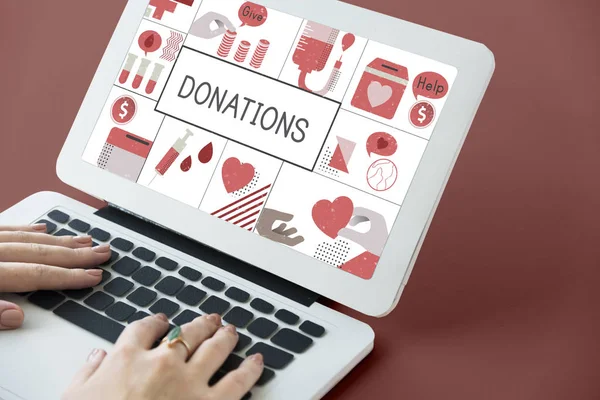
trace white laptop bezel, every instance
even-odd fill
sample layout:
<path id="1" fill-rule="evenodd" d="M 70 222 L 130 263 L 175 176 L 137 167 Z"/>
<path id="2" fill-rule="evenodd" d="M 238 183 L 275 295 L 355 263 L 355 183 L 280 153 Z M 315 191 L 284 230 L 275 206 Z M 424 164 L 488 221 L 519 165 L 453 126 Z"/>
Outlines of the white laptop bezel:
<path id="1" fill-rule="evenodd" d="M 456 158 L 493 72 L 495 63 L 492 53 L 481 44 L 333 0 L 257 0 L 263 5 L 300 17 L 312 20 L 451 65 L 458 69 L 458 74 L 429 144 L 372 279 L 366 280 L 332 267 L 294 250 L 238 228 L 154 191 L 107 172 L 82 160 L 82 154 L 142 19 L 149 0 L 129 0 L 84 100 L 57 162 L 57 173 L 61 180 L 76 188 L 254 265 L 368 315 L 381 316 L 392 310 L 403 287 L 408 279 L 419 248 Z"/>

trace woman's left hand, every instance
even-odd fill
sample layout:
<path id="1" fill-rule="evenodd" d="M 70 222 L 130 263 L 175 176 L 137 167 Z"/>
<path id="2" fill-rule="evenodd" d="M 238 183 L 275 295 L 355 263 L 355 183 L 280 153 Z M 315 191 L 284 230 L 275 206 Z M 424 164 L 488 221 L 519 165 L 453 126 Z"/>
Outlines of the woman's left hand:
<path id="1" fill-rule="evenodd" d="M 0 292 L 26 292 L 38 290 L 55 290 L 80 289 L 94 286 L 100 283 L 102 275 L 102 269 L 88 269 L 99 265 L 109 259 L 111 254 L 110 245 L 92 246 L 92 238 L 88 236 L 69 236 L 57 237 L 46 234 L 46 224 L 40 224 L 36 225 L 17 227 L 6 227 L 0 226 Z M 0 299 L 0 330 L 13 329 L 20 327 L 24 319 L 23 310 L 17 305 Z"/>

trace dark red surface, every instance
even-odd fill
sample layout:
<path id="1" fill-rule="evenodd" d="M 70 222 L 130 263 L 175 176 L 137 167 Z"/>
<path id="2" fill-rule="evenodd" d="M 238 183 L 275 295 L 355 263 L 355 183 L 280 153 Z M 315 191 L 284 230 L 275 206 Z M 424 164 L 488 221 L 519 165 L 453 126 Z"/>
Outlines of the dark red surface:
<path id="1" fill-rule="evenodd" d="M 485 43 L 496 54 L 497 70 L 446 190 L 411 279 L 396 311 L 380 321 L 337 308 L 369 323 L 376 331 L 375 351 L 331 392 L 327 399 L 446 399 L 469 400 L 542 399 L 600 399 L 600 244 L 600 181 L 600 132 L 596 120 L 600 112 L 599 64 L 600 4 L 596 1 L 523 0 L 489 1 L 464 0 L 419 2 L 379 0 L 352 0 L 356 4 Z M 61 183 L 54 172 L 55 161 L 126 0 L 93 2 L 77 0 L 33 1 L 0 0 L 0 136 L 0 210 L 39 190 L 54 190 L 99 207 L 101 203 Z"/>

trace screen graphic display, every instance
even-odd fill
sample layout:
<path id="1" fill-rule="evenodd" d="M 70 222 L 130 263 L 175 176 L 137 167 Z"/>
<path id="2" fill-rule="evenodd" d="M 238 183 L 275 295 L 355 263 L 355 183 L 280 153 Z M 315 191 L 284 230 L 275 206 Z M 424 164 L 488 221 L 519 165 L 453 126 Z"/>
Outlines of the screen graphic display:
<path id="1" fill-rule="evenodd" d="M 234 0 L 151 0 L 82 157 L 85 161 L 198 209 L 248 232 L 276 242 L 367 280 L 373 276 L 388 238 L 457 75 L 457 68 L 339 30 L 261 6 L 257 3 Z"/>

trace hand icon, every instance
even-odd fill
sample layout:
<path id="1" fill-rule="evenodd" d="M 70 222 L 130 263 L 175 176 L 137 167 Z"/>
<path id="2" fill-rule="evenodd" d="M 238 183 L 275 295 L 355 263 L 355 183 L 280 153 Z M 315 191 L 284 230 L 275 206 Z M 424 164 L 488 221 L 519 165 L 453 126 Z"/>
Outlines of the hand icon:
<path id="1" fill-rule="evenodd" d="M 193 23 L 189 33 L 192 35 L 205 39 L 211 39 L 215 37 L 223 35 L 228 30 L 232 32 L 236 32 L 236 29 L 232 22 L 225 16 L 214 12 L 209 12 L 201 17 Z M 218 28 L 213 30 L 211 29 L 211 25 L 213 22 L 217 24 Z"/>
<path id="2" fill-rule="evenodd" d="M 361 207 L 354 207 L 354 215 L 350 221 L 349 226 L 354 227 L 364 222 L 370 222 L 371 226 L 368 232 L 362 233 L 349 228 L 344 228 L 339 231 L 338 235 L 354 242 L 360 245 L 367 251 L 377 256 L 381 256 L 388 237 L 388 233 L 387 224 L 384 217 L 380 214 L 374 211 Z"/>
<path id="3" fill-rule="evenodd" d="M 297 229 L 292 227 L 288 229 L 288 225 L 284 222 L 290 222 L 295 216 L 275 210 L 266 208 L 263 211 L 256 227 L 257 231 L 260 235 L 276 242 L 284 244 L 288 246 L 293 247 L 303 242 L 305 237 L 301 236 L 296 236 L 292 238 L 291 236 L 297 233 Z M 272 228 L 276 221 L 284 221 L 275 229 Z"/>

